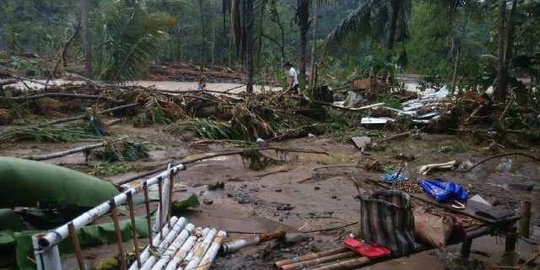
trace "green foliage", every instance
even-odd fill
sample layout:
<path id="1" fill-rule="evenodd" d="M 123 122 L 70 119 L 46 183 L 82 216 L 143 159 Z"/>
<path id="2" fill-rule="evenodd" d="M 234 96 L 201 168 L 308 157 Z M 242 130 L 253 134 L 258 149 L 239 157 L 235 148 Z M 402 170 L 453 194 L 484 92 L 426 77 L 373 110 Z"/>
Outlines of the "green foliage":
<path id="1" fill-rule="evenodd" d="M 202 138 L 213 139 L 229 139 L 233 140 L 238 139 L 243 139 L 238 132 L 232 129 L 229 123 L 209 120 L 205 118 L 195 118 L 197 119 L 181 122 L 175 125 L 174 130 L 180 132 L 186 130 L 195 132 L 197 136 Z"/>
<path id="2" fill-rule="evenodd" d="M 159 42 L 163 39 L 167 37 L 166 30 L 175 24 L 175 20 L 162 13 L 150 13 L 136 2 L 122 0 L 118 1 L 105 2 L 101 9 L 104 11 L 100 18 L 99 29 L 98 34 L 100 42 L 95 51 L 96 59 L 96 66 L 99 78 L 107 81 L 120 82 L 132 79 L 136 77 L 142 73 L 150 62 L 156 55 L 159 50 Z"/>
<path id="3" fill-rule="evenodd" d="M 120 163 L 94 163 L 90 165 L 93 169 L 89 174 L 97 176 L 111 176 L 123 174 L 128 172 L 134 168 L 132 164 L 128 163 L 122 163 L 124 162 Z"/>
<path id="4" fill-rule="evenodd" d="M 99 159 L 105 161 L 110 162 L 121 161 L 119 160 L 128 161 L 137 161 L 135 160 L 145 159 L 149 157 L 149 150 L 145 143 L 124 142 L 113 144 L 107 144 L 103 150 L 95 151 L 94 155 Z"/>
<path id="5" fill-rule="evenodd" d="M 89 132 L 88 128 L 82 127 L 59 127 L 55 126 L 39 127 L 19 127 L 7 129 L 0 134 L 0 143 L 11 143 L 23 141 L 46 142 L 53 142 L 57 143 L 62 142 L 73 142 L 78 140 L 96 138 L 96 136 Z"/>
<path id="6" fill-rule="evenodd" d="M 172 214 L 176 216 L 180 216 L 184 214 L 186 210 L 199 206 L 200 204 L 198 197 L 194 194 L 191 195 L 191 196 L 184 200 L 180 201 L 173 201 L 171 208 Z"/>

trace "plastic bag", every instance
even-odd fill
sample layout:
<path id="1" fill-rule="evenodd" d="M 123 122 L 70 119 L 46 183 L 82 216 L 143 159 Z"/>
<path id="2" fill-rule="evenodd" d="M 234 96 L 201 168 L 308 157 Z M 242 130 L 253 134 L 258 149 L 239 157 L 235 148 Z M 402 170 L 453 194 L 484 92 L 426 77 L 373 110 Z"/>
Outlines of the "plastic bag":
<path id="1" fill-rule="evenodd" d="M 449 238 L 453 231 L 454 223 L 451 217 L 444 217 L 438 216 L 428 212 L 422 207 L 418 207 L 414 209 L 415 235 L 417 239 L 424 243 L 431 245 L 440 249 L 444 249 Z"/>
<path id="2" fill-rule="evenodd" d="M 468 196 L 468 193 L 461 185 L 439 179 L 431 180 L 425 179 L 419 181 L 420 185 L 426 193 L 434 197 L 437 202 L 451 202 L 455 200 L 466 201 Z"/>

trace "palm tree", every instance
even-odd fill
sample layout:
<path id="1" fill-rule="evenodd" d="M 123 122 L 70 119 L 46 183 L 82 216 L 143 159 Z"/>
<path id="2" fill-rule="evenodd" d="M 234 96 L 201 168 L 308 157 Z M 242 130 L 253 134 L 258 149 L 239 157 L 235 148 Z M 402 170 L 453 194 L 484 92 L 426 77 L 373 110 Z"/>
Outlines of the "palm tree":
<path id="1" fill-rule="evenodd" d="M 396 42 L 402 41 L 407 37 L 410 8 L 410 0 L 364 0 L 360 2 L 359 7 L 350 14 L 331 32 L 327 38 L 328 44 L 335 44 L 343 40 L 351 34 L 362 37 L 371 37 L 386 44 L 387 49 L 392 50 Z M 384 33 L 390 33 L 385 38 Z M 390 20 L 389 24 L 385 23 Z"/>

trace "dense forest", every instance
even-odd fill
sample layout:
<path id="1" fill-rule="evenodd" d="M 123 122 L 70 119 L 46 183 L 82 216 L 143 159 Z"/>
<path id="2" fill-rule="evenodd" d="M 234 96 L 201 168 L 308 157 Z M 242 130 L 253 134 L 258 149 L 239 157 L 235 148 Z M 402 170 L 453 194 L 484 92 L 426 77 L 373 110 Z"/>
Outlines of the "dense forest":
<path id="1" fill-rule="evenodd" d="M 52 69 L 50 63 L 37 67 L 19 56 L 33 53 L 42 58 L 56 59 L 59 54 L 67 54 L 63 59 L 72 68 L 84 66 L 86 76 L 109 81 L 123 81 L 139 77 L 147 66 L 153 63 L 192 63 L 200 66 L 215 65 L 244 68 L 248 76 L 248 83 L 272 83 L 283 79 L 282 64 L 288 61 L 298 68 L 304 79 L 337 86 L 352 75 L 366 76 L 371 72 L 420 74 L 456 87 L 484 91 L 494 84 L 496 99 L 503 99 L 506 95 L 506 84 L 517 91 L 525 91 L 538 83 L 540 43 L 540 2 L 536 0 L 482 1 L 409 0 L 405 1 L 345 0 L 324 1 L 292 0 L 261 0 L 253 1 L 231 0 L 216 1 L 202 0 L 65 0 L 61 1 L 15 0 L 3 0 L 0 4 L 0 45 L 2 61 L 13 67 L 32 70 L 37 75 L 44 75 Z M 71 43 L 69 50 L 64 50 L 66 43 Z M 315 65 L 320 76 L 314 76 Z"/>

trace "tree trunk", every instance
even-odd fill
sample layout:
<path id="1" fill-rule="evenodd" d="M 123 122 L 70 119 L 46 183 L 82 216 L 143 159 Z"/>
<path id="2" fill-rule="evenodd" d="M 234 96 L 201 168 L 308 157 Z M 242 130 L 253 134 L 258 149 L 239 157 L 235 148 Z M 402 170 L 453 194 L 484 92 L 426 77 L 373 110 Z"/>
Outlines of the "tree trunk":
<path id="1" fill-rule="evenodd" d="M 245 52 L 246 54 L 246 68 L 247 73 L 246 92 L 251 94 L 253 91 L 253 79 L 254 75 L 253 56 L 254 52 L 253 51 L 255 41 L 254 34 L 254 26 L 255 22 L 254 13 L 253 1 L 247 0 L 246 3 L 245 10 L 246 28 L 245 26 L 246 44 Z"/>
<path id="2" fill-rule="evenodd" d="M 314 0 L 315 2 L 314 18 L 313 35 L 312 41 L 311 62 L 311 69 L 312 87 L 315 87 L 315 70 L 316 60 L 317 34 L 319 22 L 319 14 L 320 10 L 321 0 Z"/>
<path id="3" fill-rule="evenodd" d="M 391 15 L 390 26 L 388 40 L 387 46 L 388 52 L 389 50 L 388 54 L 390 57 L 390 51 L 392 51 L 394 47 L 395 43 L 395 37 L 398 17 L 402 3 L 402 0 L 392 0 L 391 3 L 392 14 Z"/>
<path id="4" fill-rule="evenodd" d="M 202 75 L 202 73 L 204 68 L 205 56 L 205 45 L 206 35 L 205 37 L 206 31 L 205 21 L 204 17 L 203 0 L 199 0 L 198 2 L 199 6 L 201 23 L 201 34 L 200 55 L 200 71 Z"/>
<path id="5" fill-rule="evenodd" d="M 240 7 L 240 0 L 231 0 L 231 16 L 230 23 L 232 31 L 231 30 L 232 45 L 231 47 L 235 48 L 235 52 L 236 56 L 238 56 L 240 51 L 241 43 L 241 32 Z"/>
<path id="6" fill-rule="evenodd" d="M 307 57 L 307 37 L 309 30 L 310 23 L 309 20 L 309 8 L 310 3 L 309 0 L 297 0 L 297 14 L 298 24 L 300 32 L 300 73 L 305 76 L 306 75 Z"/>
<path id="7" fill-rule="evenodd" d="M 85 77 L 92 78 L 93 73 L 92 66 L 92 53 L 91 38 L 89 26 L 89 18 L 88 18 L 90 2 L 92 0 L 80 0 L 80 22 L 82 33 L 82 40 L 84 51 Z"/>
<path id="8" fill-rule="evenodd" d="M 506 0 L 499 0 L 499 24 L 498 35 L 499 39 L 498 42 L 498 60 L 497 75 L 495 87 L 493 96 L 496 102 L 504 102 L 506 97 L 507 75 L 507 69 L 505 57 L 505 44 L 507 44 L 507 34 L 505 30 L 506 28 L 505 24 L 507 23 L 506 14 L 507 10 L 506 4 Z"/>
<path id="9" fill-rule="evenodd" d="M 460 56 L 459 58 L 461 45 L 462 43 L 463 45 L 467 25 L 469 21 L 472 16 L 472 11 L 467 17 L 465 21 L 461 30 L 459 41 L 459 42 L 456 46 L 456 53 L 454 61 L 453 74 L 451 84 L 451 89 L 452 93 L 454 92 L 456 87 L 457 81 L 457 73 L 460 60 Z"/>

